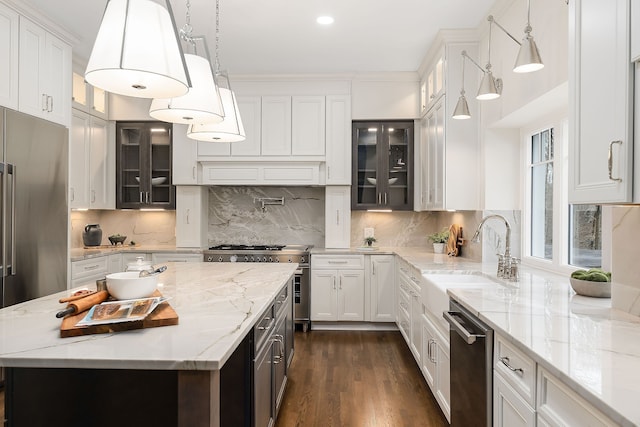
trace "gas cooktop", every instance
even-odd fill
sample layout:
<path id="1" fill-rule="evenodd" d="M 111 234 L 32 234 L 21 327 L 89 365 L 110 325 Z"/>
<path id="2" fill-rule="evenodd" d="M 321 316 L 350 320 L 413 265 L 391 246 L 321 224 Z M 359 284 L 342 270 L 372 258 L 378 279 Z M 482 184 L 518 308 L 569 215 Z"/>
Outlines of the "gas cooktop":
<path id="1" fill-rule="evenodd" d="M 245 245 L 225 244 L 214 246 L 209 248 L 209 250 L 222 250 L 245 251 L 258 250 L 265 251 L 263 250 L 279 251 L 283 249 L 286 245 Z"/>

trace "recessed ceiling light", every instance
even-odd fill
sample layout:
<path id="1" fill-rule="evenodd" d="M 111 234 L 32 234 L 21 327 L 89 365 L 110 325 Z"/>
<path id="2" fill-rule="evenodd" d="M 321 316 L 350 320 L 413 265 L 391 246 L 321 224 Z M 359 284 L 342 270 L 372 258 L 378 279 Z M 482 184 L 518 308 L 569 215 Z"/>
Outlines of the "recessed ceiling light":
<path id="1" fill-rule="evenodd" d="M 333 23 L 334 22 L 334 18 L 330 16 L 321 16 L 316 19 L 317 23 L 323 25 L 329 25 Z"/>

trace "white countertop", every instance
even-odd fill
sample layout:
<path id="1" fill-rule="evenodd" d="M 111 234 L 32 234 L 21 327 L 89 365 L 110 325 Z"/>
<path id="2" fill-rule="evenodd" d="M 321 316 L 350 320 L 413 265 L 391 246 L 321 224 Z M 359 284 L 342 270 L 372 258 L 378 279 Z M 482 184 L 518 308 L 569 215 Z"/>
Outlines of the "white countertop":
<path id="1" fill-rule="evenodd" d="M 507 339 L 618 424 L 625 426 L 640 426 L 640 318 L 611 308 L 611 300 L 578 296 L 570 287 L 568 277 L 524 267 L 521 271 L 521 280 L 515 284 L 488 286 L 480 288 L 449 289 L 448 293 L 495 330 L 499 334 Z M 482 269 L 487 270 L 488 266 L 477 263 L 475 270 Z M 495 278 L 495 271 L 488 275 Z"/>
<path id="2" fill-rule="evenodd" d="M 163 295 L 171 298 L 169 302 L 179 316 L 179 325 L 69 338 L 59 338 L 60 321 L 54 314 L 65 307 L 56 300 L 69 292 L 59 293 L 13 306 L 0 310 L 0 366 L 17 367 L 196 370 L 215 370 L 221 367 L 296 270 L 298 264 L 200 263 L 168 263 L 168 270 L 159 276 L 159 289 Z"/>
<path id="3" fill-rule="evenodd" d="M 140 245 L 138 244 L 134 246 L 128 245 L 104 245 L 93 247 L 71 248 L 69 251 L 71 262 L 76 261 L 126 252 L 131 253 L 167 252 L 174 253 L 192 253 L 201 254 L 204 249 L 192 248 L 178 248 L 174 246 L 158 245 Z"/>

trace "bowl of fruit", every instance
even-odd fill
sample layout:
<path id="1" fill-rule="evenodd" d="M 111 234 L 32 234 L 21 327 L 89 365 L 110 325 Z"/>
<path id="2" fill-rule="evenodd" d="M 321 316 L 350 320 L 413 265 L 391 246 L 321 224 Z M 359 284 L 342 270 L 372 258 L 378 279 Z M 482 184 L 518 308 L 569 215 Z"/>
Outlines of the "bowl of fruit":
<path id="1" fill-rule="evenodd" d="M 127 238 L 128 237 L 123 235 L 117 234 L 109 236 L 108 237 L 108 238 L 112 245 L 117 245 L 119 242 L 122 246 L 124 243 L 124 242 Z"/>
<path id="2" fill-rule="evenodd" d="M 578 295 L 601 298 L 611 298 L 611 273 L 598 268 L 591 268 L 593 269 L 585 270 L 581 269 L 575 271 L 571 274 L 570 281 L 571 286 Z"/>

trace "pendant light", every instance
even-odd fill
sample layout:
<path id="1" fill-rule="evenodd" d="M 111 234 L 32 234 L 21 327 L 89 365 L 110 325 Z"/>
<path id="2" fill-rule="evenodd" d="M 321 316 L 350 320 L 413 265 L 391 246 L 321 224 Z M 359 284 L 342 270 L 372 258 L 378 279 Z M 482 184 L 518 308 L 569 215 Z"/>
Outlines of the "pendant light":
<path id="1" fill-rule="evenodd" d="M 501 79 L 499 83 L 492 73 L 491 56 L 491 48 L 492 30 L 493 18 L 491 15 L 488 20 L 490 21 L 488 44 L 488 52 L 487 63 L 485 67 L 484 73 L 479 86 L 476 99 L 481 100 L 488 100 L 497 99 L 501 94 Z"/>
<path id="2" fill-rule="evenodd" d="M 98 33 L 85 72 L 85 80 L 92 85 L 110 92 L 133 97 L 149 98 L 160 97 L 167 98 L 185 94 L 191 85 L 182 50 L 175 27 L 175 23 L 169 0 L 164 0 L 166 7 L 151 0 L 108 0 Z"/>
<path id="3" fill-rule="evenodd" d="M 235 95 L 232 90 L 227 72 L 220 71 L 219 58 L 219 0 L 216 0 L 216 37 L 215 60 L 215 76 L 225 114 L 223 121 L 216 124 L 199 123 L 190 125 L 187 132 L 189 138 L 201 141 L 216 142 L 239 142 L 246 139 L 245 133 Z"/>
<path id="4" fill-rule="evenodd" d="M 468 119 L 471 117 L 467 100 L 466 101 L 464 86 L 464 73 L 465 59 L 467 55 L 466 51 L 463 50 L 461 54 L 462 58 L 462 74 L 460 95 L 451 118 L 460 120 L 464 119 Z"/>
<path id="5" fill-rule="evenodd" d="M 224 113 L 220 94 L 212 70 L 207 43 L 204 36 L 195 37 L 191 34 L 193 30 L 190 21 L 190 0 L 186 1 L 186 23 L 180 31 L 180 37 L 195 53 L 183 55 L 191 78 L 192 86 L 186 94 L 179 97 L 169 98 L 156 98 L 152 101 L 149 111 L 149 115 L 154 118 L 165 122 L 186 124 L 199 123 L 219 123 L 224 119 Z M 197 55 L 197 45 L 198 41 L 203 45 L 206 58 Z"/>
<path id="6" fill-rule="evenodd" d="M 515 42 L 520 46 L 519 50 L 513 70 L 515 73 L 525 73 L 537 71 L 544 67 L 538 48 L 531 34 L 532 28 L 530 24 L 530 0 L 527 0 L 527 22 L 524 30 L 525 35 L 521 43 L 493 18 L 491 15 L 487 18 L 490 22 L 494 23 Z"/>

